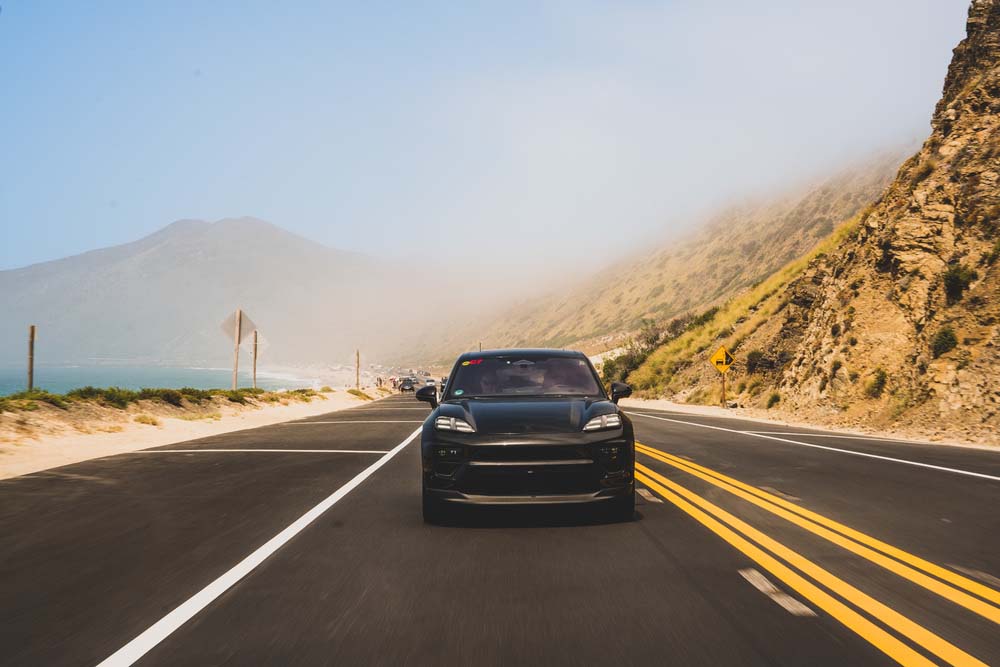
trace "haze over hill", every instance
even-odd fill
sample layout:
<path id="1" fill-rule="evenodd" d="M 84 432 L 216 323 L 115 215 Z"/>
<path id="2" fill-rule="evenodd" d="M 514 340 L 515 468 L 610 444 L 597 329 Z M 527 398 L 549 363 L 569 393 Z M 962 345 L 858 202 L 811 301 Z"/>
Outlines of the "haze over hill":
<path id="1" fill-rule="evenodd" d="M 629 379 L 647 394 L 698 402 L 718 402 L 718 377 L 700 354 L 723 342 L 735 351 L 738 362 L 733 371 L 731 398 L 744 405 L 781 408 L 802 418 L 980 437 L 995 443 L 1000 423 L 1000 283 L 1000 1 L 974 0 L 969 10 L 966 39 L 958 45 L 932 119 L 932 132 L 918 153 L 904 163 L 886 193 L 828 239 L 824 247 L 771 276 L 762 288 L 730 303 L 711 321 L 663 344 Z"/>
<path id="2" fill-rule="evenodd" d="M 468 347 L 470 341 L 484 340 L 489 347 L 526 346 L 580 347 L 592 353 L 618 346 L 646 320 L 663 320 L 673 317 L 696 314 L 735 295 L 810 249 L 840 224 L 880 195 L 911 149 L 882 152 L 817 182 L 773 197 L 731 206 L 708 219 L 685 237 L 661 240 L 653 247 L 620 260 L 598 272 L 588 269 L 588 261 L 580 261 L 574 282 L 547 288 L 537 287 L 510 309 L 499 309 L 492 317 L 464 322 L 412 351 L 418 358 L 445 360 Z"/>
<path id="3" fill-rule="evenodd" d="M 363 348 L 367 359 L 400 354 L 437 302 L 426 282 L 412 279 L 422 268 L 329 248 L 257 219 L 244 217 L 216 221 L 180 220 L 138 241 L 0 273 L 0 363 L 22 363 L 27 324 L 39 325 L 39 363 L 79 363 L 102 362 L 176 364 L 228 364 L 232 353 L 219 325 L 237 306 L 246 309 L 270 344 L 262 360 L 285 363 L 324 363 L 352 361 L 355 348 Z M 460 310 L 455 305 L 443 316 L 439 310 L 433 321 L 443 324 L 473 309 Z M 432 266 L 424 275 L 435 281 L 441 270 Z M 464 276 L 470 285 L 477 285 L 478 275 L 471 271 Z"/>

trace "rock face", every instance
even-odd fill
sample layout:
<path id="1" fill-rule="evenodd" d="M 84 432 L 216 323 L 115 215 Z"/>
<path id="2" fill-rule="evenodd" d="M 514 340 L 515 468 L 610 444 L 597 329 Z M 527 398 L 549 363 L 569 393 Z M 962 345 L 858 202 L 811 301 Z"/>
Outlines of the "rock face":
<path id="1" fill-rule="evenodd" d="M 932 133 L 918 153 L 904 163 L 884 195 L 864 213 L 857 230 L 831 254 L 816 259 L 802 275 L 787 287 L 779 327 L 764 327 L 741 344 L 742 352 L 758 349 L 790 360 L 767 374 L 765 383 L 780 393 L 783 409 L 815 412 L 846 423 L 913 425 L 920 430 L 1000 441 L 1000 325 L 1000 12 L 1000 0 L 974 0 L 969 11 L 967 38 L 957 46 L 932 121 Z"/>

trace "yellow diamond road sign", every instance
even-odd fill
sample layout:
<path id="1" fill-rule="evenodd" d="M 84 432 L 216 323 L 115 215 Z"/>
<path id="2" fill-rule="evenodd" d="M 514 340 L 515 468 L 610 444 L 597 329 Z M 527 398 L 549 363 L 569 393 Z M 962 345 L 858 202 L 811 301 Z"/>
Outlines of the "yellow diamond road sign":
<path id="1" fill-rule="evenodd" d="M 730 367 L 734 363 L 734 359 L 730 353 L 726 350 L 724 346 L 720 346 L 716 352 L 709 359 L 710 363 L 721 373 L 726 373 Z"/>

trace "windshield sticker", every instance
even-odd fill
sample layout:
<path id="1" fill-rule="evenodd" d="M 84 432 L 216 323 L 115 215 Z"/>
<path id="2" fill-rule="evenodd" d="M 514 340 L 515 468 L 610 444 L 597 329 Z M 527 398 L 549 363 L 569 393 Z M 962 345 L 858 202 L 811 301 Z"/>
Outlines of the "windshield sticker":
<path id="1" fill-rule="evenodd" d="M 474 360 L 469 360 L 462 362 L 462 365 L 465 366 L 474 365 L 478 365 L 482 364 L 483 359 L 476 359 Z"/>
<path id="2" fill-rule="evenodd" d="M 456 389 L 454 392 L 455 395 L 462 395 L 464 392 L 464 390 L 460 389 Z"/>

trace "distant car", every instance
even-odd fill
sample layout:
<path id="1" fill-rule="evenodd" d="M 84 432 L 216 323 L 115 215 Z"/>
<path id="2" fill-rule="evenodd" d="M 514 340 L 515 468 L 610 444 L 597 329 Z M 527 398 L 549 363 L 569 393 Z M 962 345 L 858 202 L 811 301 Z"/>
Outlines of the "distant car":
<path id="1" fill-rule="evenodd" d="M 432 378 L 429 377 L 425 379 L 425 386 L 436 386 L 436 381 Z"/>
<path id="2" fill-rule="evenodd" d="M 400 381 L 399 386 L 399 392 L 415 391 L 415 386 L 413 381 L 409 378 L 405 378 Z"/>
<path id="3" fill-rule="evenodd" d="M 424 520 L 439 522 L 454 505 L 493 505 L 570 503 L 602 505 L 615 518 L 626 521 L 633 516 L 635 503 L 633 426 L 616 402 L 632 393 L 628 385 L 615 382 L 608 395 L 588 358 L 580 352 L 557 350 L 505 350 L 464 354 L 457 360 L 439 404 L 435 390 L 427 386 L 416 392 L 417 399 L 430 403 L 433 409 L 422 428 L 421 446 Z"/>

